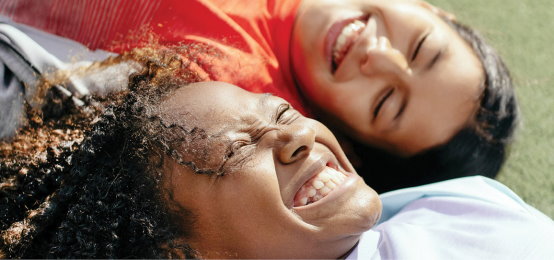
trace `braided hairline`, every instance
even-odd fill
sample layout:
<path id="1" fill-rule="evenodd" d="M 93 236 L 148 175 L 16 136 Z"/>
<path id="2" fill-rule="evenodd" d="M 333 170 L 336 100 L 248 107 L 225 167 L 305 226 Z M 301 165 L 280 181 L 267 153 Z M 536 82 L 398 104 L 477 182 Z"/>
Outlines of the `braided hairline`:
<path id="1" fill-rule="evenodd" d="M 207 136 L 205 130 L 195 127 L 189 130 L 182 126 L 175 123 L 167 124 L 164 121 L 160 116 L 156 115 L 145 118 L 149 122 L 145 124 L 147 128 L 148 137 L 144 137 L 148 140 L 154 140 L 157 147 L 161 148 L 165 155 L 168 156 L 174 160 L 179 164 L 190 168 L 195 174 L 219 175 L 223 175 L 224 171 L 223 168 L 225 161 L 222 162 L 220 166 L 210 169 L 205 169 L 198 167 L 194 161 L 188 161 L 183 159 L 184 157 L 180 149 L 174 148 L 175 144 L 183 146 L 188 146 L 189 137 L 199 137 L 203 139 L 209 139 L 213 136 Z M 161 130 L 161 132 L 155 131 L 153 130 Z"/>

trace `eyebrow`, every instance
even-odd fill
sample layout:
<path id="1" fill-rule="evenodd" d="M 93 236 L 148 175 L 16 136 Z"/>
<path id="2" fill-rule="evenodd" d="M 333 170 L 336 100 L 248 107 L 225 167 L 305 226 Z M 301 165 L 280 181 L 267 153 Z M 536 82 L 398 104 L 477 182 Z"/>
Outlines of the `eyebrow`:
<path id="1" fill-rule="evenodd" d="M 272 110 L 271 111 L 275 110 L 274 109 L 274 106 L 270 106 L 270 101 L 274 95 L 270 93 L 264 93 L 262 97 L 258 102 L 258 105 L 259 109 L 266 111 Z M 271 122 L 275 121 L 277 116 L 275 112 L 271 112 L 271 119 L 270 117 Z"/>
<path id="2" fill-rule="evenodd" d="M 258 109 L 262 111 L 266 111 L 270 103 L 270 100 L 274 95 L 270 93 L 264 93 L 260 94 L 262 95 L 257 101 L 255 105 L 255 109 Z M 255 122 L 259 121 L 259 119 L 251 114 L 249 114 L 245 116 L 244 115 L 240 117 L 241 119 L 240 118 L 241 123 L 245 124 L 247 126 L 241 128 L 240 131 L 246 131 L 246 130 L 251 128 L 254 123 Z"/>
<path id="3" fill-rule="evenodd" d="M 262 109 L 266 108 L 269 102 L 269 101 L 273 95 L 274 94 L 268 93 L 264 93 L 263 95 L 258 101 L 257 107 L 261 109 Z"/>
<path id="4" fill-rule="evenodd" d="M 250 116 L 247 118 L 242 118 L 243 123 L 248 122 L 246 126 L 247 127 L 241 127 L 238 131 L 242 133 L 246 133 L 248 134 L 253 131 L 254 128 L 258 126 L 260 121 L 256 117 L 252 117 Z M 261 97 L 258 100 L 256 107 L 263 110 L 268 106 L 269 102 L 269 101 L 274 95 L 270 93 L 263 93 Z M 231 151 L 231 147 L 233 143 L 236 140 L 230 140 L 228 145 L 227 146 L 229 151 Z M 229 153 L 227 158 L 223 164 L 224 166 L 230 158 L 235 154 L 233 153 Z M 248 119 L 252 119 L 252 121 L 250 120 Z"/>

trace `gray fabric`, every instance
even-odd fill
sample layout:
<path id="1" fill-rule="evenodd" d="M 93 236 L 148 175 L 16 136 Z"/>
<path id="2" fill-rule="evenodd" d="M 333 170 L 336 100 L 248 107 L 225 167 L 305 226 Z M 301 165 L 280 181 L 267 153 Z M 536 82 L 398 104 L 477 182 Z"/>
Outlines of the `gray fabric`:
<path id="1" fill-rule="evenodd" d="M 28 62 L 25 66 L 31 66 L 35 71 L 37 73 L 44 76 L 48 74 L 52 74 L 57 71 L 69 69 L 68 68 L 67 64 L 63 62 L 43 48 L 36 42 L 24 33 L 11 25 L 5 24 L 0 24 L 0 32 L 13 51 L 17 51 L 19 55 L 9 55 L 14 59 L 4 59 L 4 63 L 8 67 L 26 84 L 27 88 L 36 86 L 36 82 L 24 82 L 31 78 L 29 77 L 17 74 L 21 71 L 27 71 L 30 69 L 22 67 L 23 63 L 15 62 L 17 56 L 21 57 Z M 70 78 L 69 83 L 67 87 L 72 93 L 78 97 L 89 94 L 88 89 L 76 78 Z M 26 100 L 30 100 L 28 95 Z"/>
<path id="2" fill-rule="evenodd" d="M 0 23 L 8 24 L 14 27 L 26 35 L 41 46 L 45 50 L 52 55 L 56 57 L 61 61 L 65 63 L 70 63 L 78 61 L 98 61 L 106 59 L 107 57 L 116 54 L 102 50 L 96 50 L 92 51 L 83 45 L 75 41 L 45 32 L 26 25 L 16 23 L 4 16 L 0 15 Z"/>
<path id="3" fill-rule="evenodd" d="M 24 89 L 22 84 L 8 68 L 2 63 L 0 63 L 0 77 L 1 81 L 0 88 L 0 139 L 13 135 L 18 127 L 22 124 L 24 119 L 23 115 L 24 111 L 23 101 Z"/>
<path id="4" fill-rule="evenodd" d="M 103 60 L 116 54 L 101 50 L 91 51 L 84 46 L 74 41 L 54 35 L 23 25 L 15 23 L 7 18 L 0 15 L 0 139 L 8 137 L 24 122 L 24 101 L 36 109 L 40 104 L 34 102 L 38 80 L 41 76 L 50 81 L 59 72 L 67 72 L 70 76 L 63 86 L 55 86 L 61 93 L 71 98 L 78 105 L 83 104 L 78 98 L 91 94 L 102 96 L 107 95 L 111 92 L 124 89 L 128 82 L 128 76 L 139 68 L 138 63 L 128 62 L 93 68 L 89 66 L 94 62 Z"/>
<path id="5" fill-rule="evenodd" d="M 61 93 L 71 98 L 78 105 L 83 103 L 78 99 L 92 93 L 96 95 L 106 95 L 115 90 L 120 90 L 126 87 L 129 74 L 137 70 L 138 66 L 136 63 L 122 63 L 90 70 L 89 65 L 93 62 L 105 59 L 116 54 L 100 50 L 96 51 L 90 51 L 84 46 L 74 41 L 40 31 L 33 28 L 15 23 L 4 17 L 0 16 L 0 139 L 7 138 L 14 134 L 16 129 L 25 121 L 24 112 L 24 105 L 25 101 L 33 107 L 38 108 L 36 89 L 39 78 L 53 79 L 57 72 L 64 71 L 70 74 L 69 80 L 63 86 L 55 86 Z"/>
<path id="6" fill-rule="evenodd" d="M 31 101 L 36 89 L 38 72 L 26 58 L 22 55 L 20 50 L 13 43 L 10 36 L 0 30 L 0 121 L 0 138 L 9 137 L 14 134 L 16 130 L 24 121 L 24 101 L 25 97 Z"/>
<path id="7" fill-rule="evenodd" d="M 3 81 L 3 84 L 11 84 L 12 78 L 15 80 L 19 80 L 23 85 L 28 86 L 23 91 L 29 100 L 34 94 L 37 83 L 39 72 L 13 43 L 13 41 L 3 32 L 0 23 L 0 61 L 4 69 L 4 74 L 6 78 L 2 77 Z"/>
<path id="8" fill-rule="evenodd" d="M 116 56 L 117 54 L 101 50 L 90 50 L 82 44 L 69 39 L 50 34 L 22 24 L 15 23 L 8 18 L 0 15 L 0 37 L 5 37 L 12 46 L 28 60 L 31 65 L 35 67 L 39 74 L 48 77 L 48 73 L 61 70 L 82 72 L 73 74 L 67 87 L 72 94 L 78 97 L 89 94 L 100 95 L 102 96 L 114 91 L 120 90 L 126 87 L 128 76 L 139 68 L 138 64 L 133 62 L 116 64 L 94 69 L 87 69 L 85 74 L 81 68 L 88 68 L 92 62 L 104 60 L 111 56 Z"/>

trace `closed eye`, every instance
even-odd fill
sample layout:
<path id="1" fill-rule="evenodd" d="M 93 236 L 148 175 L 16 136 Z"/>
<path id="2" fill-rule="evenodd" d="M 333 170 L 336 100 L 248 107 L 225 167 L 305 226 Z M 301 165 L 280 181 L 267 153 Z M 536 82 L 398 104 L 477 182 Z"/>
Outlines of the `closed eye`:
<path id="1" fill-rule="evenodd" d="M 417 57 L 418 54 L 421 49 L 422 46 L 424 42 L 427 38 L 429 35 L 430 34 L 426 34 L 418 43 L 415 50 L 414 51 L 411 58 L 411 61 L 414 61 Z"/>
<path id="2" fill-rule="evenodd" d="M 379 113 L 381 109 L 382 106 L 389 97 L 393 94 L 394 90 L 394 88 L 391 88 L 381 99 L 375 108 L 373 112 L 373 119 L 375 119 Z"/>
<path id="3" fill-rule="evenodd" d="M 258 120 L 250 124 L 248 128 L 240 131 L 247 134 L 247 138 L 239 140 L 234 141 L 231 146 L 231 155 L 233 155 L 243 148 L 248 146 L 255 145 L 266 133 L 271 131 L 277 129 L 275 125 L 265 123 L 262 121 Z M 292 122 L 297 118 L 294 116 L 289 116 L 287 112 L 291 110 L 291 106 L 287 103 L 283 103 L 278 106 L 275 114 L 274 119 L 275 124 L 286 124 Z"/>
<path id="4" fill-rule="evenodd" d="M 279 105 L 278 109 L 277 110 L 275 122 L 277 124 L 281 124 L 285 125 L 293 123 L 294 121 L 300 117 L 300 115 L 290 104 L 286 103 Z"/>
<path id="5" fill-rule="evenodd" d="M 285 113 L 290 109 L 290 105 L 285 103 L 284 104 L 280 104 L 277 109 L 275 118 L 275 122 L 279 122 L 282 121 L 283 118 Z"/>

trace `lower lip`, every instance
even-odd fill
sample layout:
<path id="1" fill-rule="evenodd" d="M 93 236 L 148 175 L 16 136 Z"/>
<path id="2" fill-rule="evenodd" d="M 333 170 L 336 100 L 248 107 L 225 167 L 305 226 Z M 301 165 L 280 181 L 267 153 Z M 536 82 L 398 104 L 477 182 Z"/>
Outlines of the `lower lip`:
<path id="1" fill-rule="evenodd" d="M 342 172 L 347 176 L 346 180 L 345 180 L 334 189 L 326 196 L 319 200 L 313 203 L 303 206 L 297 207 L 293 207 L 294 211 L 299 211 L 311 210 L 317 208 L 335 200 L 339 197 L 351 190 L 356 188 L 355 184 L 361 177 L 354 173 Z"/>
<path id="2" fill-rule="evenodd" d="M 355 17 L 342 20 L 334 23 L 329 29 L 325 39 L 325 51 L 324 55 L 328 65 L 329 71 L 332 71 L 333 54 L 332 54 L 334 46 L 338 37 L 344 28 L 345 26 L 349 24 L 355 20 L 358 20 L 363 18 L 363 16 L 357 16 L 359 17 Z"/>

